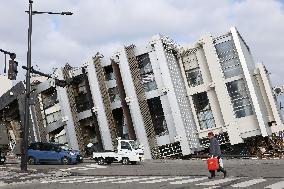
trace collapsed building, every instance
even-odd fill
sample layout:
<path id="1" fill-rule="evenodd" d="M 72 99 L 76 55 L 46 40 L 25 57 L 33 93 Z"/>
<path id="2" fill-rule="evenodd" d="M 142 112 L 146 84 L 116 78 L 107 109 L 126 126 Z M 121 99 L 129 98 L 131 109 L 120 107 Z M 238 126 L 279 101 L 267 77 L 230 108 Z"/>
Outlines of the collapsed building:
<path id="1" fill-rule="evenodd" d="M 201 150 L 208 146 L 207 132 L 213 131 L 221 143 L 231 145 L 244 144 L 246 140 L 258 136 L 265 137 L 275 135 L 283 137 L 284 124 L 269 77 L 268 72 L 263 64 L 255 65 L 249 48 L 234 26 L 226 35 L 215 37 L 209 34 L 204 36 L 192 46 L 181 47 L 167 37 L 159 35 L 153 36 L 149 42 L 141 46 L 130 45 L 122 47 L 110 57 L 105 57 L 98 52 L 91 60 L 76 68 L 67 65 L 54 71 L 53 77 L 66 80 L 71 79 L 71 84 L 63 88 L 55 85 L 54 80 L 50 79 L 43 81 L 34 82 L 36 101 L 31 106 L 31 117 L 35 135 L 34 140 L 43 141 L 55 141 L 68 144 L 71 148 L 84 151 L 87 144 L 91 142 L 100 150 L 114 150 L 116 145 L 116 138 L 131 139 L 139 141 L 144 147 L 146 159 L 172 156 L 189 155 Z"/>

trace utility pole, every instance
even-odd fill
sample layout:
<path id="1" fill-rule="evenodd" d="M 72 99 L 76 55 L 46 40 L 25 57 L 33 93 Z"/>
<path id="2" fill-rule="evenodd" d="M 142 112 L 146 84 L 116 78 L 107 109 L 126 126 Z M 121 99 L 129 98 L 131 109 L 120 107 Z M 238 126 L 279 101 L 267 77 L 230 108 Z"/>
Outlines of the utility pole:
<path id="1" fill-rule="evenodd" d="M 28 42 L 27 61 L 27 65 L 25 69 L 27 70 L 26 75 L 26 84 L 25 105 L 25 112 L 24 116 L 23 133 L 23 138 L 21 148 L 21 170 L 23 171 L 27 171 L 28 153 L 28 147 L 29 127 L 29 115 L 30 117 L 29 111 L 30 99 L 31 87 L 30 80 L 31 72 L 34 71 L 31 64 L 31 48 L 32 28 L 32 16 L 36 14 L 50 14 L 67 15 L 71 15 L 74 13 L 70 12 L 63 12 L 59 13 L 49 12 L 45 12 L 33 11 L 32 8 L 33 1 L 32 0 L 28 0 L 29 2 L 29 11 L 25 11 L 28 13 L 29 17 L 28 38 Z"/>
<path id="2" fill-rule="evenodd" d="M 25 109 L 23 129 L 23 136 L 21 148 L 21 170 L 23 171 L 27 171 L 28 151 L 28 146 L 29 126 L 29 116 L 30 90 L 30 79 L 31 59 L 31 45 L 32 25 L 32 5 L 33 1 L 31 0 L 29 0 L 29 13 L 28 11 L 29 17 L 28 37 L 28 43 L 27 62 L 26 82 L 25 107 Z"/>

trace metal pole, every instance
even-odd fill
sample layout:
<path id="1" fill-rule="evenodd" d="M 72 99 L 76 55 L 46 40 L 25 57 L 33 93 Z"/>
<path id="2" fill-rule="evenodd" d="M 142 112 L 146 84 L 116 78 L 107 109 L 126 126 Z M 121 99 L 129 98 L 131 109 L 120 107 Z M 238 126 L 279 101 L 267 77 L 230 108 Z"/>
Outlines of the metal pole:
<path id="1" fill-rule="evenodd" d="M 32 5 L 33 1 L 31 0 L 29 0 L 29 19 L 28 38 L 28 44 L 27 61 L 27 65 L 26 82 L 26 86 L 25 105 L 25 115 L 23 129 L 22 151 L 21 158 L 21 170 L 23 171 L 27 171 L 27 166 L 28 156 L 27 151 L 28 153 L 28 146 L 29 126 L 29 110 L 30 90 L 30 85 L 31 57 L 31 46 L 32 26 Z"/>

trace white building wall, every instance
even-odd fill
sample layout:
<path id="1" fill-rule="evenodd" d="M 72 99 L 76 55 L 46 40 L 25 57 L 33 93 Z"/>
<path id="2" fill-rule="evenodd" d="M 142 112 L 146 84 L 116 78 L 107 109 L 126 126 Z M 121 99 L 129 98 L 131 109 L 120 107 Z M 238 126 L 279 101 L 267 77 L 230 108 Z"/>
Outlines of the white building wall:
<path id="1" fill-rule="evenodd" d="M 258 123 L 259 128 L 261 132 L 262 136 L 267 136 L 271 134 L 269 131 L 267 123 L 268 121 L 266 116 L 265 115 L 265 108 L 261 107 L 265 107 L 263 102 L 261 98 L 261 94 L 259 93 L 256 85 L 256 81 L 251 77 L 253 77 L 254 63 L 251 55 L 246 45 L 240 36 L 238 32 L 234 26 L 230 30 L 238 53 L 241 64 L 244 74 L 245 79 L 247 83 L 247 85 L 254 109 Z"/>
<path id="2" fill-rule="evenodd" d="M 10 89 L 12 88 L 12 81 L 7 78 L 7 76 L 1 75 L 0 76 L 0 85 L 1 83 L 0 92 L 0 96 L 1 96 L 5 93 Z"/>
<path id="3" fill-rule="evenodd" d="M 161 73 L 161 67 L 165 64 L 157 59 L 156 51 L 152 50 L 154 51 L 149 52 L 149 56 L 152 66 L 155 79 L 157 86 L 158 89 L 156 90 L 159 94 L 165 118 L 166 121 L 169 134 L 170 135 L 168 135 L 161 137 L 157 137 L 157 141 L 159 146 L 175 142 L 176 131 L 174 123 L 174 121 L 171 108 L 169 104 L 169 100 L 167 95 L 162 92 L 163 87 L 164 88 L 167 88 L 167 83 L 164 83 Z"/>
<path id="4" fill-rule="evenodd" d="M 57 93 L 60 107 L 61 107 L 61 116 L 67 118 L 66 122 L 65 120 L 66 125 L 65 127 L 67 139 L 68 139 L 68 143 L 71 148 L 75 150 L 79 150 L 78 142 L 74 125 L 72 114 L 71 110 L 68 96 L 66 88 L 61 88 L 63 87 L 56 86 Z M 55 73 L 58 77 L 57 79 L 59 79 L 63 80 L 63 74 L 62 69 L 57 69 Z"/>
<path id="5" fill-rule="evenodd" d="M 93 111 L 97 112 L 96 113 L 97 118 L 100 132 L 104 149 L 107 150 L 113 150 L 114 148 L 111 137 L 110 130 L 108 124 L 107 116 L 106 116 L 104 107 L 103 100 L 100 90 L 99 82 L 97 76 L 94 63 L 91 60 L 86 66 L 87 74 L 93 101 L 94 102 L 94 106 Z"/>
<path id="6" fill-rule="evenodd" d="M 220 124 L 224 123 L 224 124 L 220 130 L 217 126 L 218 132 L 218 133 L 221 132 L 225 131 L 227 132 L 229 137 L 232 144 L 242 143 L 243 141 L 240 131 L 238 127 L 238 123 L 234 115 L 234 112 L 227 89 L 225 83 L 226 83 L 225 78 L 222 71 L 221 66 L 219 62 L 218 56 L 215 49 L 212 36 L 209 34 L 207 35 L 206 35 L 200 40 L 203 45 L 204 52 L 206 57 L 212 80 L 212 82 L 210 85 L 214 87 L 216 94 L 217 99 L 220 109 L 220 117 L 222 116 L 222 120 L 221 117 L 219 122 Z M 205 137 L 207 133 L 203 133 L 203 137 Z M 214 128 L 210 130 L 216 131 L 214 129 Z M 216 118 L 217 116 L 213 117 Z"/>
<path id="7" fill-rule="evenodd" d="M 185 94 L 185 89 L 183 80 L 181 75 L 179 66 L 174 57 L 171 53 L 167 53 L 165 52 L 161 36 L 157 36 L 153 38 L 151 43 L 153 44 L 157 54 L 157 58 L 159 62 L 164 63 L 160 66 L 163 82 L 167 84 L 168 91 L 167 96 L 169 100 L 169 104 L 171 108 L 174 122 L 177 135 L 176 140 L 180 141 L 180 143 L 183 155 L 186 155 L 192 153 L 194 149 L 199 148 L 199 143 L 196 131 L 196 127 L 194 122 L 192 118 L 192 115 L 189 102 Z"/>

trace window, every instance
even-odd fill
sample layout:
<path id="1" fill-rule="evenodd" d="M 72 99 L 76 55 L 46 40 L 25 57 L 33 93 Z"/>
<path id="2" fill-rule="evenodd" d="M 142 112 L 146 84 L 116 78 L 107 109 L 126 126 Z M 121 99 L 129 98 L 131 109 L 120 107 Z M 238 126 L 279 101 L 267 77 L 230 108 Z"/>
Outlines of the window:
<path id="1" fill-rule="evenodd" d="M 162 106 L 160 99 L 160 97 L 154 97 L 156 98 L 149 99 L 147 100 L 153 124 L 155 132 L 155 134 L 159 136 L 164 136 L 162 135 L 168 134 L 168 130 L 167 125 L 164 114 Z"/>
<path id="2" fill-rule="evenodd" d="M 221 66 L 222 70 L 224 74 L 225 78 L 229 78 L 243 74 L 243 71 L 242 71 L 240 62 L 234 43 L 231 37 L 230 36 L 229 40 L 216 44 L 215 46 Z"/>
<path id="3" fill-rule="evenodd" d="M 87 80 L 84 78 L 78 78 L 78 80 L 81 79 L 80 83 L 77 85 L 73 85 L 74 94 L 75 98 L 76 107 L 78 112 L 82 112 L 92 108 L 90 107 L 92 107 L 90 99 L 90 94 L 88 94 L 88 89 Z"/>
<path id="4" fill-rule="evenodd" d="M 245 116 L 253 115 L 253 111 L 250 98 L 248 94 L 248 93 L 245 81 L 242 79 L 234 81 L 233 81 L 226 84 L 229 95 L 230 96 L 236 118 L 247 117 Z"/>
<path id="5" fill-rule="evenodd" d="M 144 90 L 147 92 L 158 89 L 157 88 L 157 85 L 155 79 L 152 67 L 149 56 L 148 54 L 144 54 L 137 57 L 138 61 L 138 65 L 140 70 L 140 74 L 142 79 L 142 83 L 144 87 Z"/>
<path id="6" fill-rule="evenodd" d="M 206 92 L 202 92 L 202 93 L 195 94 L 192 96 L 195 109 L 201 130 L 204 129 L 209 129 L 215 127 L 215 122 L 212 111 L 210 105 L 208 97 Z"/>
<path id="7" fill-rule="evenodd" d="M 60 120 L 61 116 L 61 111 L 56 111 L 58 112 L 54 112 L 50 114 L 46 115 L 46 117 L 45 117 L 47 125 L 51 124 L 52 123 Z"/>
<path id="8" fill-rule="evenodd" d="M 121 141 L 121 149 L 128 149 L 126 150 L 132 149 L 129 143 L 124 141 Z"/>
<path id="9" fill-rule="evenodd" d="M 186 76 L 188 83 L 189 87 L 192 87 L 203 84 L 203 81 L 200 69 L 198 68 L 194 68 L 196 69 L 193 69 L 185 71 Z"/>
<path id="10" fill-rule="evenodd" d="M 117 88 L 118 87 L 113 87 L 115 88 L 109 88 L 108 91 L 110 98 L 111 102 L 119 101 L 120 99 L 119 92 Z"/>
<path id="11" fill-rule="evenodd" d="M 55 90 L 51 91 L 47 92 L 49 93 L 42 93 L 41 96 L 43 107 L 43 109 L 46 109 L 52 106 L 58 102 L 57 97 L 57 91 Z"/>
<path id="12" fill-rule="evenodd" d="M 111 80 L 115 80 L 115 76 L 113 71 L 112 66 L 107 66 L 105 67 L 104 67 L 106 79 L 107 81 Z"/>

